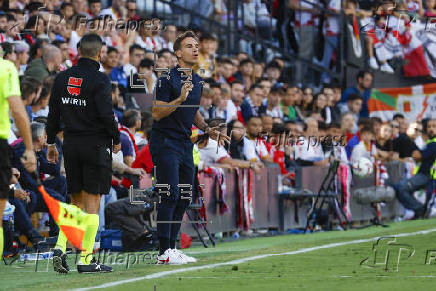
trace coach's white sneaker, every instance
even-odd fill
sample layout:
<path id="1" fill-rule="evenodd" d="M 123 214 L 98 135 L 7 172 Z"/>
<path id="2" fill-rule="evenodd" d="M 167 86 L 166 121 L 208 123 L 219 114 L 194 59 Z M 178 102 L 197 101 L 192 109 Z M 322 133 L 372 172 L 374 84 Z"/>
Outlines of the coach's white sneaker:
<path id="1" fill-rule="evenodd" d="M 189 256 L 185 254 L 181 251 L 177 249 L 173 249 L 173 252 L 175 252 L 179 254 L 187 263 L 196 263 L 197 261 L 197 259 L 193 257 Z"/>
<path id="2" fill-rule="evenodd" d="M 178 253 L 171 249 L 167 249 L 162 255 L 158 255 L 156 264 L 161 264 L 178 265 L 185 264 L 188 262 Z"/>

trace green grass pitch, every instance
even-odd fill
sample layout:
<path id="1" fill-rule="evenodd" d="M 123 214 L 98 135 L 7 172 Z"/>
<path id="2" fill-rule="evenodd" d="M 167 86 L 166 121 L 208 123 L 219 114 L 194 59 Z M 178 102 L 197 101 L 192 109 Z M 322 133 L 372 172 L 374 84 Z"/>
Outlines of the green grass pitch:
<path id="1" fill-rule="evenodd" d="M 252 238 L 218 244 L 216 248 L 193 247 L 185 252 L 199 259 L 198 263 L 179 266 L 158 266 L 150 264 L 150 260 L 133 263 L 126 269 L 126 258 L 112 256 L 115 272 L 108 274 L 79 274 L 75 271 L 62 275 L 53 273 L 51 263 L 47 266 L 47 261 L 38 263 L 38 272 L 35 272 L 35 263 L 15 263 L 10 266 L 0 265 L 0 290 L 67 290 L 96 287 L 106 284 L 103 290 L 127 290 L 131 291 L 148 290 L 250 290 L 274 291 L 278 290 L 436 290 L 436 219 L 391 223 L 389 228 L 374 227 L 359 230 L 324 232 L 310 234 Z M 249 261 L 232 263 L 231 261 L 267 254 L 278 254 L 287 252 L 291 254 L 256 258 Z M 74 259 L 71 255 L 69 259 L 70 267 L 75 270 Z M 403 233 L 395 242 L 387 238 Z M 433 229 L 433 231 L 422 234 L 406 234 Z M 227 262 L 231 263 L 211 268 L 209 265 Z M 374 247 L 378 240 L 367 240 L 376 237 L 385 237 Z M 153 274 L 160 274 L 158 278 L 142 278 Z M 343 245 L 332 244 L 364 240 Z M 124 280 L 131 280 L 122 284 L 110 285 Z M 176 273 L 161 273 L 173 270 L 183 271 Z M 183 270 L 192 267 L 200 267 L 190 271 Z M 302 252 L 293 252 L 303 249 L 307 250 Z"/>

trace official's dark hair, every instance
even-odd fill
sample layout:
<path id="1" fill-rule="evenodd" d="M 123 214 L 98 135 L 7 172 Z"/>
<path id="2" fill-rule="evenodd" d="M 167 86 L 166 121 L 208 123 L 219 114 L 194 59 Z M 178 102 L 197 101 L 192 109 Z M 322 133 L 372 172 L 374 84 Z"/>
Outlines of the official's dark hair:
<path id="1" fill-rule="evenodd" d="M 123 114 L 123 125 L 129 128 L 133 127 L 138 119 L 141 120 L 141 116 L 140 112 L 136 110 L 130 109 L 131 110 L 126 110 Z"/>
<path id="2" fill-rule="evenodd" d="M 93 58 L 97 57 L 101 50 L 102 46 L 102 40 L 100 36 L 96 34 L 92 33 L 83 36 L 79 42 L 80 54 L 81 57 L 86 57 Z M 108 52 L 109 54 L 109 49 Z"/>
<path id="3" fill-rule="evenodd" d="M 173 48 L 174 52 L 181 50 L 181 42 L 186 38 L 192 37 L 193 38 L 198 41 L 197 38 L 197 37 L 193 31 L 186 31 L 178 36 L 173 45 Z"/>

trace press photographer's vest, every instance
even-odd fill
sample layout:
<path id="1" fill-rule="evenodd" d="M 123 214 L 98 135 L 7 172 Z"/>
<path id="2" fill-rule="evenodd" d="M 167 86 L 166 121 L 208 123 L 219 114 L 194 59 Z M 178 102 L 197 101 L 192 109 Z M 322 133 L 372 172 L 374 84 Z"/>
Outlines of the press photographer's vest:
<path id="1" fill-rule="evenodd" d="M 435 181 L 436 179 L 436 160 L 435 160 L 431 169 L 430 170 L 430 175 Z M 427 145 L 433 142 L 436 143 L 436 137 L 435 137 L 432 139 L 427 141 L 426 143 Z M 415 167 L 413 174 L 415 174 L 414 175 L 418 173 L 420 166 L 418 165 L 419 166 Z"/>

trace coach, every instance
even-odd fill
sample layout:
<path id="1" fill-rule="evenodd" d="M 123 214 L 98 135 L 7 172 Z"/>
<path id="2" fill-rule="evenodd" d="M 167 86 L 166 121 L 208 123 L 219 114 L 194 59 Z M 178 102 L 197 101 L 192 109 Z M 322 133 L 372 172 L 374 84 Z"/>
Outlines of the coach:
<path id="1" fill-rule="evenodd" d="M 47 127 L 47 142 L 48 146 L 47 157 L 50 162 L 57 162 L 58 154 L 55 143 L 56 134 L 61 130 L 61 119 L 64 127 L 64 142 L 63 149 L 68 190 L 72 197 L 72 203 L 90 214 L 92 219 L 83 223 L 87 225 L 90 234 L 85 235 L 82 243 L 83 249 L 77 268 L 78 272 L 107 272 L 113 270 L 109 267 L 102 265 L 92 259 L 92 252 L 99 221 L 98 214 L 101 194 L 109 193 L 112 173 L 111 163 L 112 163 L 111 149 L 117 153 L 120 149 L 120 137 L 112 108 L 111 85 L 109 78 L 99 71 L 99 63 L 102 45 L 102 39 L 96 34 L 86 34 L 79 42 L 79 50 L 80 58 L 77 65 L 59 74 L 54 82 L 49 105 L 49 113 Z M 53 262 L 55 271 L 62 272 L 68 271 L 65 256 L 66 240 L 64 234 L 60 230 L 57 246 L 54 252 Z"/>
<path id="2" fill-rule="evenodd" d="M 183 264 L 187 262 L 195 261 L 195 259 L 187 256 L 175 248 L 177 237 L 185 211 L 189 203 L 189 199 L 182 199 L 181 192 L 187 197 L 192 189 L 194 173 L 193 154 L 193 144 L 190 139 L 191 133 L 191 128 L 193 124 L 213 138 L 217 139 L 217 132 L 208 128 L 198 109 L 202 92 L 202 79 L 196 74 L 192 72 L 192 68 L 198 61 L 198 42 L 194 32 L 188 31 L 179 36 L 174 43 L 173 48 L 178 60 L 178 66 L 170 70 L 168 75 L 161 76 L 156 85 L 156 102 L 152 109 L 153 123 L 150 141 L 150 146 L 158 187 L 161 194 L 161 201 L 158 206 L 157 221 L 158 219 L 157 229 L 159 241 L 159 254 L 157 258 L 157 264 Z M 227 136 L 223 136 L 222 142 L 230 140 Z M 182 184 L 190 186 L 178 186 Z"/>

